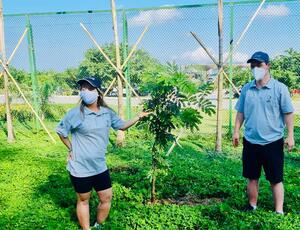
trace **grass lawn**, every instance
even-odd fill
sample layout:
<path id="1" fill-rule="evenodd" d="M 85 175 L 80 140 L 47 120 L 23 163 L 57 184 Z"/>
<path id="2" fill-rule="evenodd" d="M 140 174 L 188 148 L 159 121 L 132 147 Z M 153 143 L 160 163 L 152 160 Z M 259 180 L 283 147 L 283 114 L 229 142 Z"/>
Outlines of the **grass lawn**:
<path id="1" fill-rule="evenodd" d="M 272 198 L 268 182 L 263 177 L 261 184 L 258 210 L 253 213 L 244 213 L 240 211 L 246 203 L 245 188 L 246 182 L 241 175 L 241 146 L 237 149 L 232 148 L 229 140 L 223 139 L 223 153 L 219 155 L 214 153 L 214 137 L 208 134 L 203 136 L 202 131 L 185 136 L 181 142 L 183 148 L 176 147 L 174 152 L 169 156 L 169 171 L 167 175 L 159 178 L 157 188 L 159 202 L 155 204 L 149 204 L 150 192 L 150 182 L 147 177 L 151 164 L 151 156 L 149 150 L 152 139 L 141 131 L 134 128 L 127 133 L 127 142 L 124 148 L 119 149 L 110 144 L 108 149 L 107 160 L 110 169 L 113 182 L 114 195 L 111 213 L 105 225 L 105 229 L 300 229 L 300 150 L 300 129 L 297 125 L 296 132 L 298 146 L 292 154 L 286 154 L 285 173 L 285 187 L 286 193 L 285 200 L 285 216 L 274 215 L 273 210 Z M 43 132 L 34 135 L 30 129 L 32 123 L 16 123 L 17 143 L 7 145 L 4 131 L 0 133 L 0 229 L 79 229 L 75 211 L 76 197 L 69 180 L 68 174 L 65 168 L 66 162 L 66 148 L 57 140 L 57 144 L 53 144 Z M 94 193 L 91 203 L 91 220 L 95 220 L 97 201 Z M 53 129 L 57 122 L 47 122 L 47 125 Z M 115 135 L 113 131 L 110 138 L 114 143 Z"/>

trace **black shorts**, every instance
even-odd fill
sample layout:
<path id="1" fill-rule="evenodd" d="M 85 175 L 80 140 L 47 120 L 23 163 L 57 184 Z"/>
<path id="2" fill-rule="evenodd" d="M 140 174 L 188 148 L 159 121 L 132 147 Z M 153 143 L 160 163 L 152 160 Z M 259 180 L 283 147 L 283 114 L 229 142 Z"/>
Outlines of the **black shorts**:
<path id="1" fill-rule="evenodd" d="M 283 138 L 269 144 L 263 145 L 253 144 L 249 142 L 244 138 L 243 143 L 243 154 L 242 158 L 243 162 L 243 176 L 249 179 L 259 179 L 261 174 L 262 166 L 264 169 L 267 180 L 274 184 L 279 183 L 283 181 L 284 154 L 284 142 Z"/>
<path id="2" fill-rule="evenodd" d="M 109 170 L 107 170 L 102 173 L 93 176 L 87 177 L 75 177 L 70 174 L 70 178 L 74 188 L 77 193 L 85 193 L 89 192 L 94 188 L 96 192 L 104 190 L 112 187 L 111 185 L 111 181 L 110 177 Z"/>

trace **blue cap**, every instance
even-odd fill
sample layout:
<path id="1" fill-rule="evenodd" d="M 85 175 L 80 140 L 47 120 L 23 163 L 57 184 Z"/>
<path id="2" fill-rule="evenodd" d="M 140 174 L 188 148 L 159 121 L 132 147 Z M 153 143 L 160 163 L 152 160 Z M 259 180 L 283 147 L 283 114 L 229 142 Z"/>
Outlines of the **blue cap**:
<path id="1" fill-rule="evenodd" d="M 98 78 L 92 77 L 87 77 L 82 79 L 81 78 L 78 82 L 77 80 L 77 84 L 81 84 L 80 85 L 84 82 L 88 82 L 90 84 L 94 87 L 96 88 L 100 88 L 101 84 L 101 82 Z"/>
<path id="2" fill-rule="evenodd" d="M 247 63 L 256 62 L 263 62 L 267 64 L 269 63 L 269 56 L 268 54 L 264 52 L 258 51 L 259 52 L 255 52 L 252 56 L 247 62 Z"/>

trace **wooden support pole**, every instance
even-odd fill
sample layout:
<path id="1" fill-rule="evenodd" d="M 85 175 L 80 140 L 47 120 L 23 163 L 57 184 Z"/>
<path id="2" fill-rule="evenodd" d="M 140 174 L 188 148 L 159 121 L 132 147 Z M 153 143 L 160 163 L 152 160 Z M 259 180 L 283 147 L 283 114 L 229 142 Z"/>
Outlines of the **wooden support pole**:
<path id="1" fill-rule="evenodd" d="M 214 63 L 217 67 L 218 66 L 218 62 L 217 61 L 212 54 L 207 48 L 204 44 L 202 40 L 193 32 L 191 32 L 192 35 L 197 41 Z M 225 77 L 235 90 L 237 94 L 238 93 L 240 96 L 240 93 L 236 86 L 234 84 L 230 79 L 225 71 L 224 70 L 222 71 Z"/>
<path id="2" fill-rule="evenodd" d="M 122 70 L 126 65 L 128 61 L 129 61 L 133 54 L 136 50 L 138 45 L 141 41 L 145 34 L 148 30 L 148 26 L 146 26 L 143 31 L 141 35 L 140 35 L 138 39 L 132 48 L 130 52 L 125 60 L 122 65 Z"/>
<path id="3" fill-rule="evenodd" d="M 114 84 L 116 80 L 116 78 L 114 78 L 111 82 L 109 86 L 104 93 L 104 95 L 105 97 Z"/>
<path id="4" fill-rule="evenodd" d="M 6 72 L 4 71 L 3 70 L 4 82 L 4 93 L 5 101 L 6 115 L 7 135 L 7 141 L 11 143 L 15 141 L 14 129 L 13 128 L 12 118 L 10 105 L 9 90 L 9 80 Z M 5 41 L 4 26 L 3 7 L 2 0 L 0 0 L 0 47 L 1 57 L 0 59 L 3 64 L 4 62 L 4 67 L 7 67 L 6 56 Z"/>
<path id="5" fill-rule="evenodd" d="M 4 70 L 11 79 L 15 85 L 17 89 L 26 103 L 30 108 L 36 117 L 40 122 L 42 126 L 50 138 L 54 143 L 56 143 L 55 139 L 53 137 L 38 114 L 30 103 L 27 99 L 23 92 L 22 91 L 20 87 L 14 78 L 10 73 L 8 69 L 4 63 L 3 63 L 1 59 L 0 58 L 0 63 L 2 66 Z"/>
<path id="6" fill-rule="evenodd" d="M 262 0 L 262 1 L 257 9 L 253 15 L 245 28 L 241 34 L 238 40 L 234 46 L 233 44 L 232 53 L 236 49 L 244 36 L 259 13 L 266 0 Z M 219 70 L 217 76 L 219 76 L 221 72 L 223 72 L 228 81 L 232 84 L 234 88 L 240 96 L 239 90 L 234 86 L 234 85 L 225 72 L 223 68 L 224 68 L 224 63 L 225 65 L 228 61 L 230 57 L 229 54 L 223 63 L 223 65 Z M 174 142 L 171 148 L 168 152 L 173 150 L 176 144 L 175 142 Z M 200 45 L 201 43 L 203 44 L 200 39 L 196 39 L 199 43 Z M 194 37 L 196 38 L 194 35 L 196 34 L 191 32 Z M 217 60 L 214 58 L 212 58 L 212 60 Z M 206 49 L 204 50 L 208 51 L 208 53 L 210 52 Z M 177 137 L 179 141 L 179 139 L 181 137 Z M 208 56 L 212 56 L 212 57 L 214 56 L 210 55 Z M 216 78 L 219 79 L 219 78 L 220 77 Z M 216 62 L 217 64 L 217 61 Z"/>
<path id="7" fill-rule="evenodd" d="M 116 8 L 115 4 L 115 0 L 111 0 L 111 7 L 112 15 L 113 27 L 115 44 L 115 48 L 116 66 L 122 74 L 121 59 L 119 43 L 117 20 Z M 121 77 L 120 77 L 118 73 L 117 79 L 118 97 L 118 114 L 121 119 L 125 118 L 124 114 L 123 97 L 123 85 Z M 124 144 L 125 136 L 125 132 L 120 130 L 118 130 L 116 142 L 117 146 L 123 146 Z"/>
<path id="8" fill-rule="evenodd" d="M 266 0 L 262 0 L 262 1 L 257 9 L 251 18 L 243 31 L 240 36 L 236 43 L 233 45 L 232 50 L 232 54 L 237 49 L 241 41 L 244 37 L 247 31 L 248 31 L 254 20 L 258 15 L 264 4 Z M 226 65 L 230 57 L 230 55 L 229 54 L 223 63 L 223 65 L 219 70 L 217 76 L 223 71 L 224 65 L 225 63 Z"/>
<path id="9" fill-rule="evenodd" d="M 148 26 L 146 26 L 142 33 L 132 48 L 129 54 L 123 63 L 121 67 L 123 69 L 126 65 L 136 50 L 138 45 L 141 41 L 148 29 Z M 111 83 L 107 89 L 104 94 L 104 96 L 106 96 L 110 89 L 112 87 L 116 80 L 116 78 L 114 78 Z"/>
<path id="10" fill-rule="evenodd" d="M 222 151 L 222 116 L 221 112 L 222 112 L 223 92 L 223 71 L 220 71 L 223 66 L 223 0 L 219 0 L 218 3 L 218 27 L 219 47 L 219 59 L 218 68 L 220 73 L 217 75 L 218 83 L 217 106 L 217 115 L 216 132 L 216 136 L 215 151 L 219 153 Z"/>
<path id="11" fill-rule="evenodd" d="M 7 65 L 9 65 L 13 58 L 15 54 L 22 42 L 24 38 L 28 31 L 28 28 L 26 28 L 19 40 L 17 44 L 9 58 L 7 62 Z"/>
<path id="12" fill-rule="evenodd" d="M 123 74 L 110 59 L 106 54 L 99 44 L 97 42 L 93 36 L 81 22 L 80 24 L 83 29 L 87 34 L 93 42 L 95 45 L 97 47 L 104 57 L 111 65 L 119 75 L 125 82 L 129 87 L 135 96 L 142 102 L 142 99 L 140 97 L 133 88 L 128 82 L 124 76 Z"/>

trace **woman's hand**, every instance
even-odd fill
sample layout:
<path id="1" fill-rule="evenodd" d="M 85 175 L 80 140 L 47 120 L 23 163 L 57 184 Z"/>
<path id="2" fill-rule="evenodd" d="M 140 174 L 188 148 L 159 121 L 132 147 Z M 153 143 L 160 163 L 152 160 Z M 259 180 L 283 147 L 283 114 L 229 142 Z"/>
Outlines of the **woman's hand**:
<path id="1" fill-rule="evenodd" d="M 145 111 L 141 112 L 138 116 L 139 120 L 140 120 L 144 117 L 146 117 L 153 113 L 154 112 L 143 112 Z"/>
<path id="2" fill-rule="evenodd" d="M 145 111 L 142 112 L 137 116 L 134 118 L 130 120 L 126 121 L 124 127 L 123 126 L 120 130 L 124 131 L 126 130 L 135 124 L 143 118 L 150 115 L 150 114 L 154 112 L 143 112 Z"/>
<path id="3" fill-rule="evenodd" d="M 67 161 L 72 160 L 73 160 L 73 155 L 72 151 L 73 150 L 69 151 L 67 157 Z"/>

